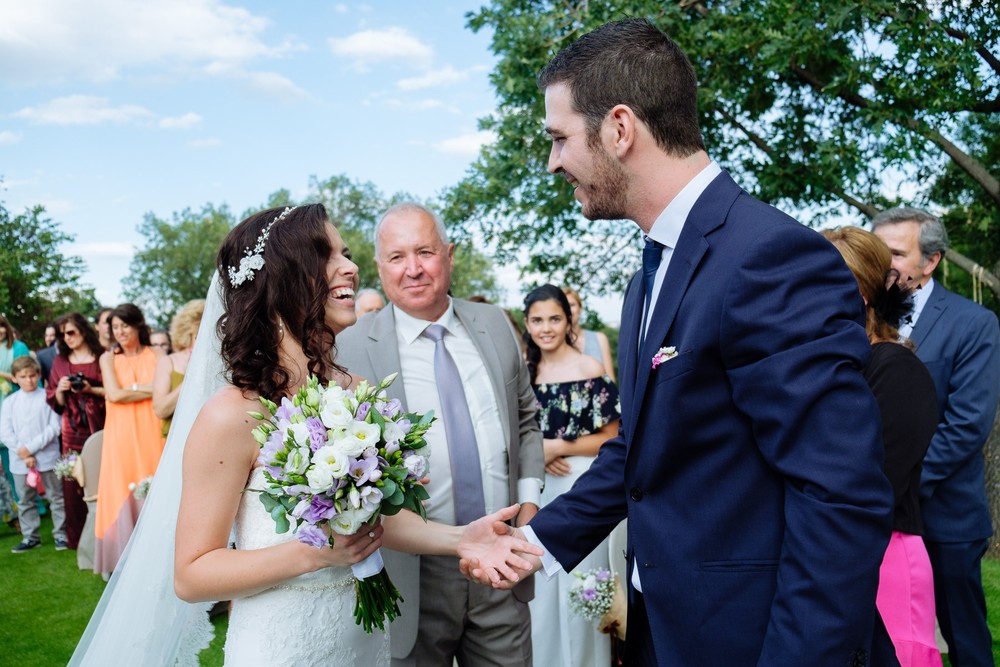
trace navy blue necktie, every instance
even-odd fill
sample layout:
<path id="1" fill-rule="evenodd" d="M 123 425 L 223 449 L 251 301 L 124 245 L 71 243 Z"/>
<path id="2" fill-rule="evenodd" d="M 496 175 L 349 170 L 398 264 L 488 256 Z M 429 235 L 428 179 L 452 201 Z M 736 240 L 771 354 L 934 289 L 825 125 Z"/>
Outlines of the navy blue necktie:
<path id="1" fill-rule="evenodd" d="M 646 323 L 652 306 L 651 301 L 657 271 L 661 262 L 664 245 L 654 240 L 647 237 L 642 253 L 642 265 L 645 293 L 645 306 L 642 323 L 640 340 L 645 340 Z"/>

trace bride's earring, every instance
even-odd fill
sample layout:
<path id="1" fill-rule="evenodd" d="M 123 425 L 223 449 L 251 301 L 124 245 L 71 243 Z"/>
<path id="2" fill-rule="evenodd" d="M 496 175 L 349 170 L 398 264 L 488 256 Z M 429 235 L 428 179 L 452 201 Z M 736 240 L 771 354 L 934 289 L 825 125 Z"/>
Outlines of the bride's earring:
<path id="1" fill-rule="evenodd" d="M 282 319 L 279 316 L 278 320 L 279 338 L 279 340 L 283 339 L 284 333 L 284 328 Z"/>

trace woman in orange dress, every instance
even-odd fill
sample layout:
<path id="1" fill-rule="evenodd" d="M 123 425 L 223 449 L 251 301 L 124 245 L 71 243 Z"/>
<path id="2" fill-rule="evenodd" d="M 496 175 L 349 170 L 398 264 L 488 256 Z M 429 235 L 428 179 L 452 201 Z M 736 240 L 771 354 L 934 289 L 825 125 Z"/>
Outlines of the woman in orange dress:
<path id="1" fill-rule="evenodd" d="M 164 445 L 160 422 L 152 410 L 152 386 L 158 355 L 149 345 L 150 332 L 140 308 L 126 302 L 111 312 L 111 326 L 115 344 L 112 350 L 104 353 L 100 359 L 107 405 L 95 525 L 96 540 L 94 571 L 107 575 L 114 570 L 137 521 L 140 505 L 129 486 L 140 482 L 155 473 Z"/>

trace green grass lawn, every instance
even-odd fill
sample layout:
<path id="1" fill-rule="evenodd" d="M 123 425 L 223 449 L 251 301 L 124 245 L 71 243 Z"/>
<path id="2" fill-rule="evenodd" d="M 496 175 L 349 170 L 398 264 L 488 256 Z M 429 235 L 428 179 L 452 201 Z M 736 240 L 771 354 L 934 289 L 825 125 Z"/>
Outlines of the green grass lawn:
<path id="1" fill-rule="evenodd" d="M 100 576 L 77 568 L 75 551 L 55 552 L 51 538 L 51 522 L 47 516 L 42 525 L 43 547 L 18 556 L 9 552 L 20 540 L 21 536 L 0 522 L 0 639 L 3 657 L 0 663 L 29 667 L 53 667 L 67 663 L 105 586 Z M 1000 665 L 1000 561 L 984 561 L 983 575 L 989 613 L 989 622 L 994 638 L 994 658 Z M 228 617 L 224 614 L 215 619 L 216 637 L 212 644 L 200 657 L 203 667 L 220 667 L 223 663 L 222 650 Z M 946 657 L 943 664 L 950 665 Z"/>

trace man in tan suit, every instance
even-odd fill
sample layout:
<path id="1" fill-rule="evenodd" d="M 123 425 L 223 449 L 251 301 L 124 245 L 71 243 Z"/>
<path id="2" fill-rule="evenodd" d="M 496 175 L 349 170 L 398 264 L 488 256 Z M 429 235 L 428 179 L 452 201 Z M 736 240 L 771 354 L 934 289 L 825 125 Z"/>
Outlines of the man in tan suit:
<path id="1" fill-rule="evenodd" d="M 503 311 L 493 305 L 474 303 L 449 297 L 454 245 L 448 243 L 443 225 L 432 210 L 409 202 L 390 208 L 375 228 L 375 256 L 382 286 L 391 306 L 365 316 L 337 338 L 337 361 L 353 372 L 374 382 L 395 371 L 401 374 L 389 389 L 390 398 L 399 398 L 407 411 L 424 412 L 433 408 L 439 419 L 427 436 L 431 448 L 427 510 L 428 518 L 456 526 L 477 502 L 488 513 L 518 501 L 523 504 L 516 523 L 521 526 L 536 513 L 544 472 L 541 434 L 535 420 L 535 398 L 517 339 Z M 530 578 L 512 591 L 494 591 L 469 582 L 460 574 L 456 558 L 384 553 L 388 570 L 404 599 L 401 617 L 390 627 L 394 667 L 470 665 L 532 665 L 528 602 L 534 594 Z M 456 438 L 447 394 L 461 384 L 464 418 L 475 434 Z M 440 382 L 440 355 L 452 358 L 460 381 Z M 473 475 L 458 473 L 468 454 L 467 446 L 479 460 Z M 468 478 L 473 477 L 476 502 L 467 502 Z"/>

